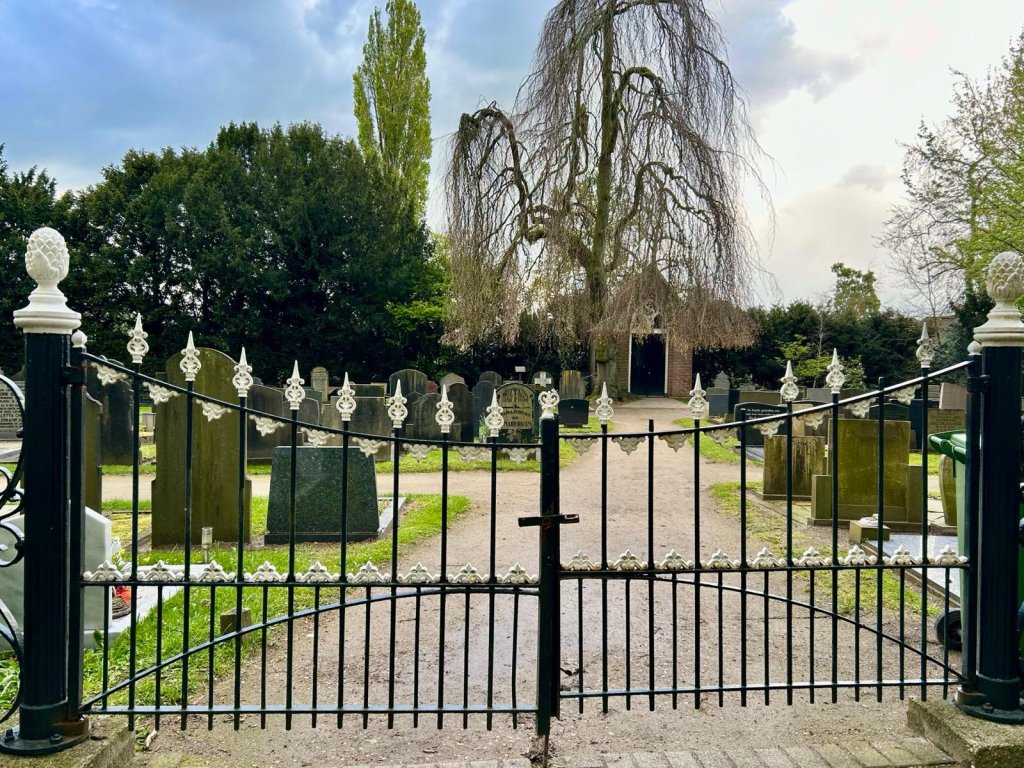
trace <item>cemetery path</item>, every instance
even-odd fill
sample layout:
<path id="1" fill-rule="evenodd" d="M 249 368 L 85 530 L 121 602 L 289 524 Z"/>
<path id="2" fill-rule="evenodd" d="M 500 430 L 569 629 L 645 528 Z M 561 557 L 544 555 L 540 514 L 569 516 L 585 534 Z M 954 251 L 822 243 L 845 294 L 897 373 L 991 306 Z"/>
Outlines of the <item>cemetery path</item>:
<path id="1" fill-rule="evenodd" d="M 336 611 L 320 617 L 316 630 L 319 701 L 335 701 L 341 673 L 346 701 L 359 701 L 365 693 L 370 703 L 386 703 L 392 661 L 396 701 L 411 701 L 415 689 L 423 702 L 437 702 L 437 682 L 444 680 L 445 701 L 484 703 L 488 694 L 488 669 L 494 669 L 494 702 L 532 701 L 536 627 L 534 599 L 501 597 L 494 606 L 452 594 L 442 621 L 440 600 L 428 597 L 402 600 L 397 610 L 394 657 L 389 652 L 390 615 L 386 603 L 348 609 L 343 630 Z M 756 748 L 909 738 L 903 704 L 891 695 L 882 703 L 840 694 L 840 704 L 809 703 L 801 691 L 789 707 L 783 693 L 773 694 L 770 707 L 752 693 L 745 708 L 732 693 L 719 708 L 718 696 L 704 695 L 697 710 L 693 696 L 681 697 L 673 710 L 671 697 L 661 696 L 653 713 L 646 697 L 611 698 L 605 714 L 598 699 L 588 699 L 582 715 L 575 699 L 562 701 L 562 718 L 552 723 L 554 755 L 733 747 Z M 457 760 L 495 760 L 521 756 L 531 748 L 533 723 L 523 716 L 514 731 L 510 716 L 495 716 L 492 730 L 486 730 L 484 716 L 470 716 L 466 731 L 460 715 L 446 715 L 444 730 L 436 730 L 436 717 L 421 715 L 416 729 L 408 715 L 398 716 L 391 731 L 383 717 L 371 717 L 366 731 L 359 716 L 348 716 L 339 731 L 333 716 L 321 716 L 318 728 L 310 728 L 310 717 L 296 715 L 288 732 L 277 716 L 261 731 L 258 717 L 248 716 L 238 732 L 222 721 L 209 733 L 199 717 L 186 732 L 168 724 L 153 744 L 154 754 L 212 756 L 220 764 L 297 766 L 436 763 Z M 688 558 L 707 558 L 717 548 L 739 555 L 739 524 L 735 518 L 717 511 L 708 489 L 717 482 L 737 480 L 737 465 L 700 462 L 700 481 L 695 483 L 692 446 L 676 451 L 655 440 L 653 496 L 648 496 L 648 443 L 628 454 L 610 445 L 607 497 L 608 561 L 628 550 L 642 560 L 649 558 L 646 525 L 649 499 L 653 504 L 653 555 L 660 559 L 672 548 Z M 607 582 L 609 677 L 612 686 L 645 686 L 652 667 L 661 686 L 677 674 L 681 683 L 694 682 L 693 637 L 699 631 L 704 649 L 702 668 L 707 683 L 719 648 L 727 682 L 739 664 L 739 620 L 730 612 L 720 621 L 713 589 L 698 609 L 691 588 L 679 589 L 677 602 L 664 590 L 652 605 L 645 584 L 635 583 L 627 594 L 623 581 Z M 497 476 L 493 511 L 491 477 L 487 472 L 451 473 L 448 492 L 469 497 L 473 506 L 449 530 L 446 571 L 453 574 L 467 562 L 485 574 L 520 563 L 531 575 L 537 571 L 537 531 L 517 527 L 517 517 L 538 514 L 539 478 L 536 473 L 508 472 Z M 600 685 L 602 603 L 599 582 L 563 583 L 563 689 L 575 689 L 582 671 L 588 686 Z M 594 562 L 601 560 L 601 452 L 594 447 L 561 472 L 562 510 L 580 515 L 580 524 L 563 528 L 562 561 L 580 549 Z M 645 431 L 651 418 L 660 429 L 688 413 L 684 405 L 671 400 L 642 400 L 616 407 L 615 428 L 618 432 Z M 785 607 L 780 603 L 764 614 L 751 605 L 749 627 L 772 627 L 763 637 L 763 654 L 776 671 L 786 666 Z M 313 621 L 297 625 L 293 688 L 296 702 L 312 699 Z M 282 634 L 268 650 L 268 700 L 284 701 L 287 660 Z M 419 562 L 433 574 L 442 568 L 439 539 L 432 539 L 400 553 L 399 572 L 406 573 Z M 401 492 L 439 493 L 440 476 L 411 474 L 401 477 Z M 256 658 L 242 676 L 243 701 L 260 701 L 259 662 Z M 806 665 L 809 629 L 798 623 L 793 630 L 794 653 Z M 233 679 L 218 682 L 215 699 L 230 702 Z M 700 546 L 696 546 L 693 498 L 699 484 Z M 670 643 L 679 642 L 679 662 L 673 666 Z M 757 649 L 750 649 L 751 670 L 761 663 Z M 827 653 L 813 665 L 824 678 Z M 439 671 L 438 647 L 444 647 L 445 671 Z M 672 611 L 678 611 L 679 634 L 673 633 Z M 371 638 L 371 652 L 364 658 L 364 635 Z M 621 649 L 632 648 L 628 669 Z M 648 622 L 655 628 L 653 645 L 649 643 Z M 817 642 L 828 645 L 823 629 Z M 759 544 L 749 541 L 751 557 Z"/>

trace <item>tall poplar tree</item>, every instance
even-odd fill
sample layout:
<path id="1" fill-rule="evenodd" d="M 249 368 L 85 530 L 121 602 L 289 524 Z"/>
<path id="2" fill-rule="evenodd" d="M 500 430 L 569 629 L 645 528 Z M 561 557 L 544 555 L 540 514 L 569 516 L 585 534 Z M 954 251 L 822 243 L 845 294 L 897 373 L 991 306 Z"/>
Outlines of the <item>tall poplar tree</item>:
<path id="1" fill-rule="evenodd" d="M 429 103 L 430 95 L 429 81 L 426 75 L 425 36 L 418 9 L 412 0 L 388 0 L 386 6 L 387 24 L 382 23 L 380 9 L 375 9 L 370 19 L 363 61 L 354 74 L 354 110 L 358 125 L 358 145 L 366 158 L 376 157 L 407 185 L 418 218 L 422 215 L 426 201 L 431 151 Z"/>

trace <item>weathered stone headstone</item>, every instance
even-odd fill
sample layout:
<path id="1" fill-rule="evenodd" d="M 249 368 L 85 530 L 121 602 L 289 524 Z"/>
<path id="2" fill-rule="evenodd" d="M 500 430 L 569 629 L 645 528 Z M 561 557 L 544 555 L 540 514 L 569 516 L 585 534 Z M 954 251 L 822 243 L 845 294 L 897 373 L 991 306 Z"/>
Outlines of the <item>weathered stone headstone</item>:
<path id="1" fill-rule="evenodd" d="M 456 383 L 464 385 L 466 384 L 464 377 L 455 373 L 448 373 L 440 379 L 440 385 L 448 387 L 450 389 Z"/>
<path id="2" fill-rule="evenodd" d="M 939 402 L 939 408 L 945 410 L 962 410 L 966 411 L 967 403 L 967 389 L 960 385 L 951 383 L 942 383 L 940 387 Z"/>
<path id="3" fill-rule="evenodd" d="M 844 520 L 854 520 L 876 514 L 878 509 L 878 464 L 878 422 L 870 419 L 839 419 L 838 426 L 839 495 L 838 518 Z M 889 526 L 908 523 L 920 525 L 922 510 L 922 467 L 909 465 L 910 422 L 905 421 L 885 421 L 883 425 L 884 461 L 882 466 L 884 523 Z M 832 518 L 831 477 L 828 473 L 813 477 L 811 513 L 814 520 L 826 521 Z"/>
<path id="4" fill-rule="evenodd" d="M 927 430 L 929 434 L 940 432 L 945 432 L 966 429 L 966 414 L 965 410 L 955 409 L 930 408 L 928 411 L 928 417 Z"/>
<path id="5" fill-rule="evenodd" d="M 940 495 L 945 525 L 956 526 L 958 515 L 956 493 L 956 483 L 954 463 L 953 459 L 943 454 L 939 459 Z"/>
<path id="6" fill-rule="evenodd" d="M 778 390 L 741 390 L 738 395 L 738 404 L 747 403 L 756 403 L 772 405 L 777 405 L 781 404 L 781 396 Z"/>
<path id="7" fill-rule="evenodd" d="M 709 408 L 708 412 L 710 416 L 715 417 L 730 416 L 738 402 L 739 391 L 731 389 L 715 392 L 709 390 L 707 397 Z"/>
<path id="8" fill-rule="evenodd" d="M 551 389 L 554 381 L 551 375 L 545 371 L 538 371 L 532 378 L 532 384 L 536 387 L 542 390 L 546 390 Z"/>
<path id="9" fill-rule="evenodd" d="M 349 431 L 373 437 L 390 436 L 392 432 L 392 425 L 387 413 L 387 405 L 384 397 L 355 397 L 356 407 L 349 425 Z M 340 430 L 342 426 L 340 414 L 335 407 L 336 399 L 332 398 L 331 403 L 324 410 L 322 423 L 326 426 Z M 388 461 L 391 457 L 391 443 L 387 443 L 376 451 L 373 457 L 377 461 Z M 343 443 L 340 435 L 329 439 L 328 445 L 339 446 Z"/>
<path id="10" fill-rule="evenodd" d="M 491 405 L 493 392 L 497 389 L 494 385 L 486 381 L 481 381 L 472 389 L 473 405 L 473 433 L 475 437 L 479 436 L 482 422 L 486 415 L 486 408 Z"/>
<path id="11" fill-rule="evenodd" d="M 733 421 L 740 421 L 745 413 L 747 420 L 751 420 L 763 417 L 780 415 L 784 417 L 786 413 L 786 407 L 764 403 L 752 402 L 747 403 L 741 402 L 735 407 Z M 762 447 L 765 443 L 764 435 L 753 425 L 748 425 L 743 428 L 745 435 L 745 443 L 747 447 Z M 784 418 L 776 434 L 784 435 L 788 433 L 788 424 Z"/>
<path id="12" fill-rule="evenodd" d="M 357 384 L 352 383 L 351 386 L 355 397 L 378 397 L 383 398 L 388 396 L 388 385 L 383 383 Z M 404 392 L 404 383 L 403 385 L 403 394 Z"/>
<path id="13" fill-rule="evenodd" d="M 518 383 L 509 383 L 497 388 L 496 392 L 498 405 L 503 408 L 504 426 L 501 433 L 502 440 L 509 442 L 530 442 L 535 439 L 540 412 L 536 394 L 532 387 Z"/>
<path id="14" fill-rule="evenodd" d="M 712 385 L 714 388 L 728 390 L 731 388 L 731 383 L 728 376 L 725 372 L 720 372 L 715 378 Z"/>
<path id="15" fill-rule="evenodd" d="M 586 397 L 586 385 L 581 372 L 574 370 L 562 371 L 560 378 L 559 391 L 560 398 L 564 400 L 569 399 L 580 399 Z"/>
<path id="16" fill-rule="evenodd" d="M 455 383 L 448 387 L 448 397 L 451 402 L 456 424 L 460 425 L 457 433 L 454 425 L 452 431 L 452 438 L 457 441 L 472 442 L 476 434 L 476 424 L 474 420 L 473 405 L 473 396 L 468 387 L 463 383 Z"/>
<path id="17" fill-rule="evenodd" d="M 329 387 L 329 372 L 324 366 L 317 366 L 312 369 L 310 376 L 311 387 L 319 393 L 321 401 L 326 398 Z"/>
<path id="18" fill-rule="evenodd" d="M 558 409 L 559 421 L 562 426 L 574 428 L 583 427 L 587 425 L 589 417 L 589 401 L 585 399 L 566 399 L 559 402 Z"/>
<path id="19" fill-rule="evenodd" d="M 231 409 L 211 421 L 205 417 L 198 397 L 193 404 L 192 480 L 192 544 L 200 544 L 202 527 L 212 527 L 215 541 L 237 541 L 238 526 L 239 413 Z M 171 546 L 184 544 L 185 480 L 185 397 L 178 395 L 159 405 L 157 410 L 156 444 L 159 461 L 156 478 L 152 483 L 152 542 L 154 546 Z M 198 352 L 202 367 L 196 382 L 196 391 L 222 401 L 233 402 L 239 397 L 231 382 L 235 361 L 219 351 L 201 347 Z M 246 541 L 250 539 L 251 482 L 246 478 L 242 495 L 243 534 Z M 186 385 L 180 367 L 181 353 L 177 353 L 166 363 L 166 381 L 179 386 Z"/>
<path id="20" fill-rule="evenodd" d="M 404 436 L 410 439 L 441 440 L 440 428 L 436 421 L 437 405 L 440 400 L 440 395 L 435 393 L 428 393 L 416 399 L 409 410 L 409 414 L 404 425 Z"/>
<path id="21" fill-rule="evenodd" d="M 101 425 L 103 406 L 96 400 L 91 398 L 86 392 L 84 410 L 84 432 L 83 436 L 84 446 L 84 498 L 86 506 L 96 510 L 102 510 L 102 468 L 100 458 L 101 452 L 100 443 Z"/>
<path id="22" fill-rule="evenodd" d="M 478 383 L 485 382 L 492 384 L 495 389 L 503 384 L 503 377 L 495 371 L 488 370 L 481 373 L 478 380 Z"/>
<path id="23" fill-rule="evenodd" d="M 301 447 L 296 450 L 295 522 L 295 541 L 339 541 L 343 535 L 341 482 L 344 449 L 336 447 Z M 355 448 L 348 448 L 346 509 L 344 531 L 348 540 L 375 538 L 390 523 L 379 518 L 375 473 L 372 459 Z M 291 482 L 291 448 L 281 447 L 275 451 L 272 466 L 265 543 L 281 544 L 290 542 Z"/>
<path id="24" fill-rule="evenodd" d="M 0 439 L 9 440 L 15 439 L 22 428 L 22 419 L 16 395 L 5 385 L 0 385 Z"/>
<path id="25" fill-rule="evenodd" d="M 111 465 L 131 465 L 133 461 L 133 400 L 132 389 L 128 382 L 119 380 L 104 386 L 99 380 L 94 363 L 87 366 L 86 388 L 89 395 L 101 403 L 103 409 L 100 428 L 100 441 L 101 463 Z"/>
<path id="26" fill-rule="evenodd" d="M 738 385 L 736 389 L 741 392 L 749 392 L 756 391 L 755 385 L 749 382 L 745 382 Z"/>
<path id="27" fill-rule="evenodd" d="M 395 394 L 397 382 L 401 381 L 402 395 L 408 398 L 413 394 L 425 394 L 427 391 L 427 386 L 428 378 L 425 373 L 414 369 L 404 369 L 390 375 L 388 389 L 389 394 Z"/>
<path id="28" fill-rule="evenodd" d="M 792 439 L 792 496 L 794 500 L 807 501 L 811 499 L 812 477 L 826 472 L 826 440 L 822 437 L 802 437 L 794 435 Z M 763 483 L 763 498 L 768 499 L 786 499 L 787 438 L 783 436 L 774 436 L 765 440 Z"/>
<path id="29" fill-rule="evenodd" d="M 321 413 L 326 407 L 319 399 L 315 398 L 305 397 L 300 404 L 298 416 L 298 421 L 306 424 L 321 425 Z M 300 432 L 301 439 L 305 442 L 305 435 Z"/>
<path id="30" fill-rule="evenodd" d="M 426 390 L 425 394 L 435 394 L 439 393 L 439 388 L 438 384 L 431 380 L 426 381 Z"/>
<path id="31" fill-rule="evenodd" d="M 817 411 L 817 416 L 822 417 L 816 427 L 804 420 L 794 420 L 793 431 L 794 436 L 811 437 L 820 437 L 827 438 L 829 434 L 828 430 L 831 417 L 830 411 Z M 823 405 L 825 403 L 804 400 L 793 403 L 794 414 Z M 817 420 L 816 416 L 810 418 Z"/>
<path id="32" fill-rule="evenodd" d="M 247 415 L 247 459 L 249 463 L 265 464 L 271 462 L 275 448 L 290 443 L 291 428 L 286 421 L 270 420 L 262 414 L 268 414 L 290 420 L 290 412 L 284 400 L 283 390 L 255 384 L 248 392 L 247 406 L 258 413 Z"/>

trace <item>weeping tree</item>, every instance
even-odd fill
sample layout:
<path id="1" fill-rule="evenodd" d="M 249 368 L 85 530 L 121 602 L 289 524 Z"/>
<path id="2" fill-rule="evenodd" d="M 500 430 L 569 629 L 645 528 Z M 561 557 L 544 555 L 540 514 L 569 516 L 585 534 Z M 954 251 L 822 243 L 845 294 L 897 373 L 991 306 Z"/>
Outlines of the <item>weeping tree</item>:
<path id="1" fill-rule="evenodd" d="M 565 343 L 589 342 L 591 372 L 596 374 L 600 350 L 622 334 L 650 332 L 655 315 L 676 340 L 708 348 L 748 343 L 752 324 L 740 307 L 746 301 L 756 265 L 738 196 L 757 149 L 746 119 L 745 107 L 726 63 L 722 33 L 700 0 L 561 0 L 545 19 L 535 56 L 535 68 L 522 85 L 511 112 L 493 103 L 464 116 L 452 141 L 447 179 L 452 276 L 447 341 L 464 347 L 488 338 L 515 339 L 523 313 L 538 315 L 548 333 Z"/>

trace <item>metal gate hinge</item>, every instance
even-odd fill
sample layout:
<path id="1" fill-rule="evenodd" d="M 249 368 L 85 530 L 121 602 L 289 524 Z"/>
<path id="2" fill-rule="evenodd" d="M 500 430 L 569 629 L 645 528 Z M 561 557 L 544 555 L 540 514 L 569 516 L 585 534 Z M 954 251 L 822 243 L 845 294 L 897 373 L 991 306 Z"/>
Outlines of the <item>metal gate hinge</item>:
<path id="1" fill-rule="evenodd" d="M 544 516 L 524 517 L 517 518 L 519 527 L 530 527 L 534 526 L 549 527 L 553 525 L 568 524 L 574 524 L 579 522 L 579 518 L 578 514 L 560 514 Z"/>
<path id="2" fill-rule="evenodd" d="M 84 367 L 74 366 L 66 366 L 61 368 L 60 380 L 62 385 L 85 385 L 86 381 L 85 371 Z"/>

